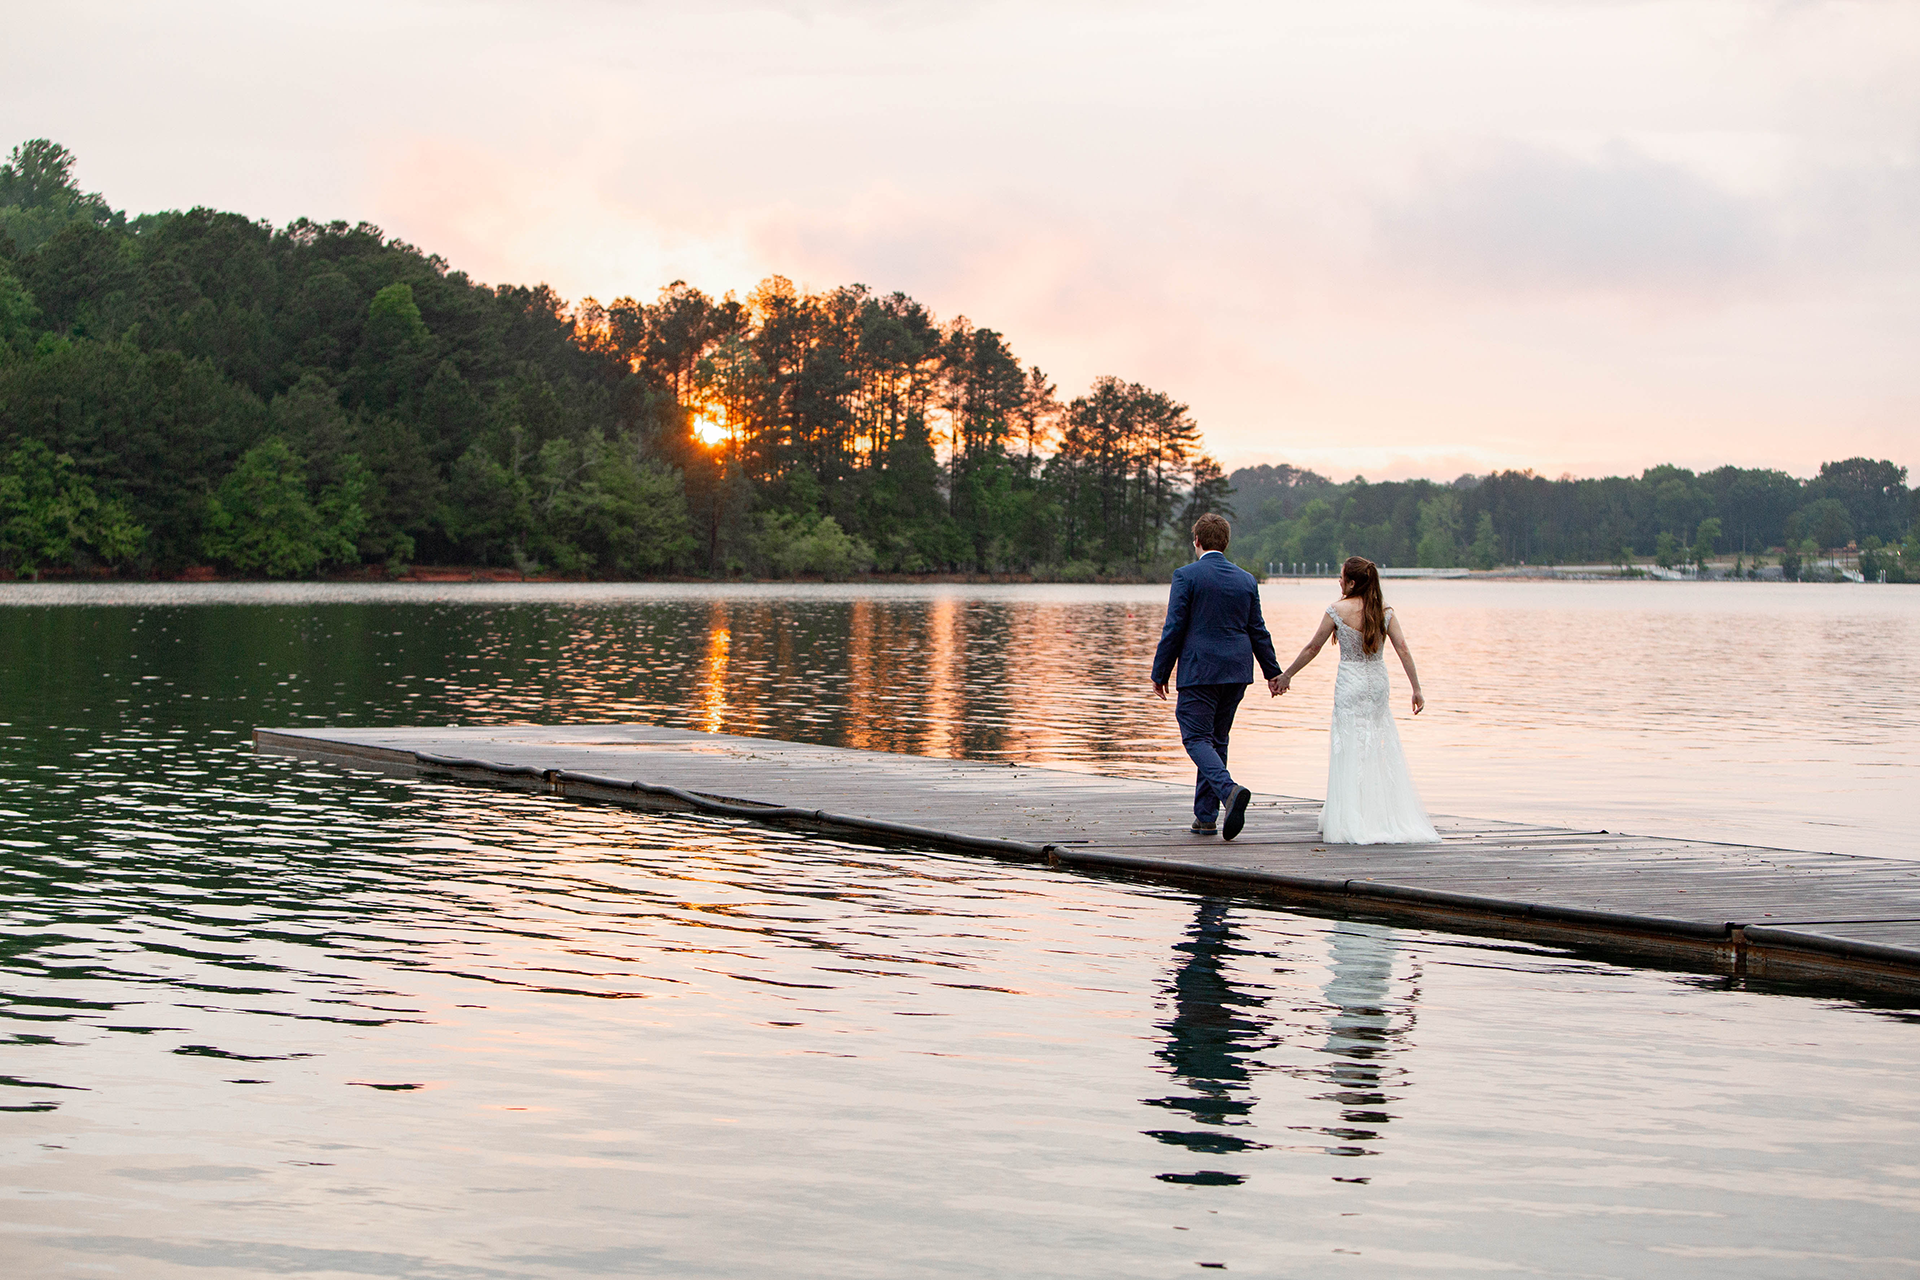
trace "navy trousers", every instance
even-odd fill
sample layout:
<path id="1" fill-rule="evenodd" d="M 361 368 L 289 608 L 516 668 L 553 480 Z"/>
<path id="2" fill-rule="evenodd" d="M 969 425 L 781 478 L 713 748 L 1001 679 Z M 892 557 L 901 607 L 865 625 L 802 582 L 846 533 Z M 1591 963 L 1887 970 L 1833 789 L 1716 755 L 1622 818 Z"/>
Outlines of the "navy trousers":
<path id="1" fill-rule="evenodd" d="M 1205 684 L 1179 687 L 1175 713 L 1184 745 L 1197 770 L 1194 804 L 1195 820 L 1201 823 L 1214 823 L 1222 804 L 1229 803 L 1237 787 L 1227 770 L 1228 743 L 1234 718 L 1247 686 L 1243 684 Z"/>

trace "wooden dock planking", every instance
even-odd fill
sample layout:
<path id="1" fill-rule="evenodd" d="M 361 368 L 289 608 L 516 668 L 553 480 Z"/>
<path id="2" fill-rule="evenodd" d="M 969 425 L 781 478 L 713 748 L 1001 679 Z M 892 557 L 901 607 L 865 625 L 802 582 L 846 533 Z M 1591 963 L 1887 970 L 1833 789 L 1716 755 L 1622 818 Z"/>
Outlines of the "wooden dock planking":
<path id="1" fill-rule="evenodd" d="M 1055 865 L 1258 894 L 1299 906 L 1537 940 L 1595 946 L 1746 975 L 1843 982 L 1920 994 L 1920 863 L 1474 819 L 1435 818 L 1443 842 L 1416 846 L 1329 846 L 1315 831 L 1318 803 L 1294 797 L 1257 797 L 1242 838 L 1230 843 L 1188 834 L 1191 790 L 1188 785 L 1013 764 L 920 757 L 637 725 L 255 730 L 256 749 L 406 773 L 435 772 L 471 780 L 658 809 L 707 809 L 833 833 L 1047 861 Z"/>

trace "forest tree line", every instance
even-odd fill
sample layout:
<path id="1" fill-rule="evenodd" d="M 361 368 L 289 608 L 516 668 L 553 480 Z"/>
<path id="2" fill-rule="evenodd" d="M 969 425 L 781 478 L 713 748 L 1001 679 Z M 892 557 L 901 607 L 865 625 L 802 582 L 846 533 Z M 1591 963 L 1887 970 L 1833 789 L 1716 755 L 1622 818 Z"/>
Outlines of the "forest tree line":
<path id="1" fill-rule="evenodd" d="M 1920 567 L 1920 487 L 1908 489 L 1906 469 L 1890 461 L 1856 457 L 1822 464 L 1816 477 L 1802 480 L 1781 471 L 1724 467 L 1701 473 L 1670 466 L 1650 468 L 1640 476 L 1551 480 L 1526 471 L 1462 477 L 1452 482 L 1336 483 L 1318 474 L 1284 465 L 1240 469 L 1231 474 L 1232 502 L 1239 508 L 1235 547 L 1243 560 L 1274 564 L 1333 563 L 1354 552 L 1393 566 L 1493 568 L 1504 565 L 1624 564 L 1649 560 L 1672 568 L 1735 555 L 1750 565 L 1762 557 L 1790 568 L 1852 546 L 1864 551 L 1863 569 L 1888 568 L 1890 581 L 1907 581 Z"/>
<path id="2" fill-rule="evenodd" d="M 1513 473 L 1454 483 L 1340 484 L 1285 466 L 1221 473 L 1187 408 L 1165 393 L 1109 376 L 1064 402 L 1044 372 L 1019 360 L 1000 333 L 857 284 L 810 294 L 775 276 L 744 298 L 714 298 L 677 281 L 653 299 L 566 302 L 547 287 L 487 286 L 367 224 L 295 222 L 283 228 L 206 208 L 129 217 L 75 182 L 73 155 L 44 139 L 18 145 L 0 169 L 0 573 L 76 570 L 168 575 L 198 565 L 275 578 L 412 563 L 499 566 L 584 576 L 1020 572 L 1070 581 L 1160 573 L 1185 555 L 1185 528 L 1204 510 L 1239 513 L 1234 555 L 1245 564 L 1330 561 L 1357 550 L 1389 564 L 1564 562 L 1699 547 L 1703 528 L 1724 546 L 1829 543 L 1838 534 L 1894 544 L 1914 522 L 1904 470 L 1857 458 L 1806 482 L 1775 472 L 1653 470 L 1638 478 L 1555 482 Z"/>
<path id="3" fill-rule="evenodd" d="M 1048 570 L 1066 577 L 1137 571 L 1185 544 L 1177 531 L 1226 488 L 1187 409 L 1164 393 L 1108 376 L 1064 403 L 1043 371 L 1020 361 L 1000 334 L 959 317 L 942 323 L 916 300 L 855 285 L 808 294 L 775 276 L 740 300 L 673 283 L 655 299 L 568 304 L 547 287 L 481 286 L 439 259 L 367 226 L 299 221 L 283 228 L 208 209 L 128 217 L 76 185 L 71 154 L 42 139 L 16 147 L 0 174 L 0 555 L 13 573 L 77 565 L 161 574 L 208 562 L 238 572 L 292 577 L 355 565 L 504 565 L 594 576 Z"/>

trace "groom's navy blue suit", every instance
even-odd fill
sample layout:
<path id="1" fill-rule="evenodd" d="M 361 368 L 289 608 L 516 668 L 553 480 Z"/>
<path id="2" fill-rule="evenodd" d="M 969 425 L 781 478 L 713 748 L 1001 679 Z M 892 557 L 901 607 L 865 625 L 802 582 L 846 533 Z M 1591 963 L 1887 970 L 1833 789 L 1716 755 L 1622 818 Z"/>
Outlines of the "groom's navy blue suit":
<path id="1" fill-rule="evenodd" d="M 1253 674 L 1254 659 L 1258 659 L 1263 676 L 1270 680 L 1281 670 L 1262 616 L 1256 579 L 1217 551 L 1209 551 L 1174 573 L 1167 614 L 1152 668 L 1152 683 L 1164 686 L 1178 666 L 1177 718 L 1185 748 L 1197 767 L 1194 813 L 1198 823 L 1212 824 L 1222 804 L 1230 803 L 1237 788 L 1226 768 L 1228 742 L 1235 713 Z"/>

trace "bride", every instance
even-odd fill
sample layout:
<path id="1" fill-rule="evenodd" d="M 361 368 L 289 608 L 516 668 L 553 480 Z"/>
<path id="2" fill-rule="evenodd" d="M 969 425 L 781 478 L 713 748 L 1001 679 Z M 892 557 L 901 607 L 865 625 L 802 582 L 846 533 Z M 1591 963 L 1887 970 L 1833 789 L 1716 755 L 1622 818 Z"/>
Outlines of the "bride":
<path id="1" fill-rule="evenodd" d="M 1330 843 L 1363 844 L 1436 842 L 1438 838 L 1412 782 L 1391 712 L 1383 641 L 1391 640 L 1411 685 L 1413 713 L 1417 715 L 1425 706 L 1414 661 L 1393 611 L 1384 607 L 1377 566 L 1357 555 L 1344 562 L 1341 580 L 1342 598 L 1328 608 L 1313 636 L 1285 672 L 1280 683 L 1283 690 L 1295 674 L 1311 662 L 1332 635 L 1338 634 L 1341 659 L 1335 683 L 1326 802 L 1318 825 L 1322 835 Z"/>

